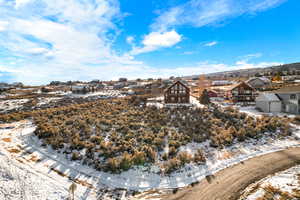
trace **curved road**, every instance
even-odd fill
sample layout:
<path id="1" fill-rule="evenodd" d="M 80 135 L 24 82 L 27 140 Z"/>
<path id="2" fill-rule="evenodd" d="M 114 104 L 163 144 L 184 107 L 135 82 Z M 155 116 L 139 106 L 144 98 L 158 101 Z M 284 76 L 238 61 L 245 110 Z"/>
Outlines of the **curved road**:
<path id="1" fill-rule="evenodd" d="M 199 184 L 192 186 L 179 190 L 176 194 L 172 194 L 160 196 L 161 199 L 166 200 L 234 200 L 238 199 L 243 191 L 248 185 L 261 179 L 271 174 L 287 169 L 300 163 L 300 148 L 298 147 L 296 148 L 291 148 L 284 150 L 272 153 L 267 154 L 247 160 L 243 162 L 233 166 L 220 171 L 212 176 L 205 179 L 199 182 Z"/>

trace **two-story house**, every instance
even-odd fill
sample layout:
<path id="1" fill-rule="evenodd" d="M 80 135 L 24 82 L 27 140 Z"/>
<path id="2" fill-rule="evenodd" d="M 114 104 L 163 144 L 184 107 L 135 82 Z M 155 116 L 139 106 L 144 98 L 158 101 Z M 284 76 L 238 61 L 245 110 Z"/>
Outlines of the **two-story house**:
<path id="1" fill-rule="evenodd" d="M 300 112 L 300 86 L 291 86 L 283 88 L 282 88 L 278 90 L 274 91 L 281 100 L 282 102 L 282 111 L 285 112 L 295 114 L 299 114 Z"/>
<path id="2" fill-rule="evenodd" d="M 164 100 L 166 104 L 186 104 L 190 103 L 190 90 L 188 86 L 183 83 L 183 81 L 177 81 L 174 83 L 165 90 L 164 95 Z"/>
<path id="3" fill-rule="evenodd" d="M 290 86 L 282 88 L 281 89 L 266 93 L 262 93 L 257 97 L 256 102 L 256 107 L 261 109 L 262 111 L 267 112 L 284 112 L 294 114 L 300 114 L 300 85 L 298 86 Z M 265 96 L 271 96 L 275 98 L 265 98 Z M 278 106 L 280 106 L 281 105 L 280 109 Z"/>
<path id="4" fill-rule="evenodd" d="M 254 102 L 255 100 L 255 98 L 256 90 L 248 84 L 244 82 L 241 82 L 228 88 L 225 94 L 225 97 L 235 103 L 242 102 Z"/>

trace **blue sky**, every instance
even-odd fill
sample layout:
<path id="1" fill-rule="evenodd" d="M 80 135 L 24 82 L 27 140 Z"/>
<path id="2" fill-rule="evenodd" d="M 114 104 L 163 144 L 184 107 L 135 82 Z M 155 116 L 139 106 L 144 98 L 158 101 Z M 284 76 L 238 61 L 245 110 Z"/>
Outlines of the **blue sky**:
<path id="1" fill-rule="evenodd" d="M 0 80 L 9 82 L 20 81 L 30 84 L 42 84 L 54 80 L 90 80 L 94 79 L 109 80 L 116 79 L 120 77 L 138 78 L 179 76 L 205 73 L 228 70 L 270 66 L 285 63 L 299 62 L 300 42 L 300 0 L 151 0 L 15 0 L 0 0 Z"/>

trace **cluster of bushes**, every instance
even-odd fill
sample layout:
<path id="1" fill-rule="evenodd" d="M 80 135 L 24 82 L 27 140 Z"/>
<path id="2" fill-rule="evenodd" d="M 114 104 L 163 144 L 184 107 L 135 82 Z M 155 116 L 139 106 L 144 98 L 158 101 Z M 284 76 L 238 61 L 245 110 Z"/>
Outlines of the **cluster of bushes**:
<path id="1" fill-rule="evenodd" d="M 144 165 L 150 163 L 161 162 L 165 172 L 169 173 L 179 168 L 186 163 L 192 162 L 201 163 L 205 162 L 205 156 L 203 152 L 199 150 L 196 154 L 191 155 L 177 151 L 180 147 L 194 141 L 198 143 L 209 140 L 212 147 L 222 148 L 230 145 L 237 141 L 243 141 L 249 138 L 257 139 L 263 136 L 266 132 L 277 133 L 273 137 L 284 136 L 290 134 L 290 129 L 287 123 L 283 119 L 275 117 L 264 117 L 257 119 L 230 108 L 223 109 L 218 107 L 202 108 L 163 108 L 134 106 L 136 99 L 111 99 L 109 100 L 101 100 L 90 102 L 67 105 L 55 108 L 15 113 L 4 115 L 0 115 L 0 121 L 6 121 L 19 120 L 30 117 L 34 120 L 37 127 L 35 133 L 39 138 L 43 140 L 44 145 L 50 145 L 55 149 L 62 151 L 68 155 L 73 160 L 79 160 L 86 164 L 92 165 L 97 169 L 101 170 L 105 169 L 114 172 L 119 172 L 130 168 L 135 165 Z M 166 143 L 168 143 L 168 152 L 165 152 Z"/>
<path id="2" fill-rule="evenodd" d="M 186 164 L 189 163 L 193 162 L 198 164 L 202 164 L 206 162 L 206 158 L 203 151 L 200 149 L 198 149 L 196 153 L 193 155 L 192 155 L 185 151 L 177 153 L 176 157 L 174 157 L 170 159 L 163 163 L 163 167 L 162 168 L 164 172 L 164 173 L 168 174 L 181 168 Z"/>
<path id="3" fill-rule="evenodd" d="M 270 200 L 274 199 L 291 200 L 300 199 L 300 190 L 295 189 L 292 193 L 287 192 L 283 191 L 278 188 L 274 187 L 270 185 L 265 186 L 263 189 L 265 192 L 263 196 L 256 199 L 259 200 Z"/>

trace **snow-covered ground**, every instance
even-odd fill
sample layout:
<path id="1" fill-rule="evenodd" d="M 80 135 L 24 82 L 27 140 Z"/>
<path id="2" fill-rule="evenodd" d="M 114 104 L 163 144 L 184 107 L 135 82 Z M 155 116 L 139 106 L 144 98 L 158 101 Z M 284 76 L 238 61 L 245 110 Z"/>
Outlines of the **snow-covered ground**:
<path id="1" fill-rule="evenodd" d="M 40 97 L 42 98 L 38 98 L 38 101 L 37 106 L 39 106 L 47 104 L 58 101 L 59 100 L 63 98 L 61 97 L 52 97 L 48 98 Z"/>
<path id="2" fill-rule="evenodd" d="M 258 111 L 255 107 L 256 106 L 233 106 L 233 108 L 235 108 L 239 109 L 239 111 L 247 114 L 251 116 L 258 117 L 263 115 L 274 116 L 282 117 L 286 116 L 292 118 L 293 118 L 297 115 L 292 114 L 279 112 L 280 113 L 267 113 Z"/>
<path id="3" fill-rule="evenodd" d="M 9 159 L 16 167 L 29 171 L 26 176 L 29 176 L 27 184 L 35 188 L 31 190 L 43 191 L 43 187 L 48 187 L 49 194 L 58 195 L 53 199 L 63 199 L 68 193 L 68 188 L 72 180 L 76 182 L 78 187 L 76 193 L 78 199 L 96 199 L 99 190 L 102 192 L 106 189 L 122 188 L 130 190 L 136 190 L 143 191 L 153 189 L 166 189 L 183 187 L 200 180 L 211 174 L 215 173 L 220 170 L 247 159 L 260 155 L 276 151 L 293 146 L 300 146 L 300 141 L 296 139 L 294 135 L 283 140 L 274 140 L 269 137 L 262 138 L 260 141 L 251 140 L 243 143 L 237 143 L 232 146 L 222 150 L 218 150 L 209 146 L 208 141 L 200 144 L 191 143 L 181 147 L 181 151 L 195 152 L 198 148 L 202 148 L 207 157 L 207 163 L 203 165 L 188 164 L 179 171 L 173 173 L 169 176 L 164 176 L 157 173 L 157 167 L 152 167 L 150 171 L 145 168 L 141 167 L 129 170 L 120 174 L 112 174 L 98 171 L 79 162 L 71 161 L 66 158 L 65 154 L 57 153 L 49 147 L 41 147 L 41 143 L 33 133 L 35 127 L 29 120 L 8 124 L 2 124 L 0 130 L 0 153 L 1 159 Z M 34 176 L 38 176 L 42 183 L 38 184 L 30 183 L 37 178 Z M 2 174 L 8 173 L 4 164 Z M 0 187 L 5 187 L 4 183 L 0 182 Z M 299 134 L 299 130 L 295 130 L 294 134 Z M 15 190 L 14 188 L 8 189 L 6 190 Z M 7 193 L 14 191 L 3 191 Z M 17 178 L 13 180 L 19 181 Z M 21 174 L 26 172 L 20 172 Z"/>
<path id="4" fill-rule="evenodd" d="M 104 90 L 102 91 L 92 93 L 82 94 L 78 94 L 68 93 L 67 96 L 77 98 L 86 98 L 91 97 L 108 98 L 123 97 L 127 96 L 123 94 L 119 91 L 117 90 Z"/>
<path id="5" fill-rule="evenodd" d="M 256 183 L 252 184 L 245 190 L 244 194 L 241 198 L 241 199 L 246 200 L 255 200 L 261 197 L 265 194 L 265 190 L 263 188 L 267 187 L 269 185 L 279 189 L 284 192 L 287 192 L 291 194 L 294 192 L 292 191 L 296 189 L 300 190 L 300 165 L 298 165 L 287 170 L 277 173 L 274 175 L 265 178 Z"/>
<path id="6" fill-rule="evenodd" d="M 16 122 L 16 123 L 0 125 L 0 199 L 11 200 L 19 199 L 42 200 L 65 200 L 69 195 L 69 187 L 74 182 L 77 186 L 75 193 L 75 199 L 88 200 L 104 199 L 103 200 L 118 199 L 126 194 L 121 190 L 110 192 L 106 186 L 102 185 L 101 180 L 108 178 L 95 175 L 92 171 L 87 168 L 82 167 L 79 163 L 72 164 L 68 161 L 60 154 L 55 154 L 50 148 L 44 149 L 39 146 L 39 140 L 32 134 L 36 127 L 29 121 Z M 127 199 L 123 196 L 122 200 Z"/>
<path id="7" fill-rule="evenodd" d="M 182 106 L 192 106 L 202 108 L 205 106 L 201 104 L 200 104 L 198 100 L 195 97 L 191 96 L 190 97 L 190 104 L 165 104 L 164 102 L 164 98 L 163 96 L 159 96 L 161 97 L 151 98 L 147 99 L 151 102 L 147 102 L 147 106 L 156 106 L 158 108 L 163 108 L 164 106 L 169 107 L 175 107 L 179 105 Z"/>
<path id="8" fill-rule="evenodd" d="M 5 112 L 15 109 L 21 108 L 23 105 L 24 104 L 30 100 L 28 99 L 18 99 L 14 100 L 0 100 L 0 112 Z"/>

